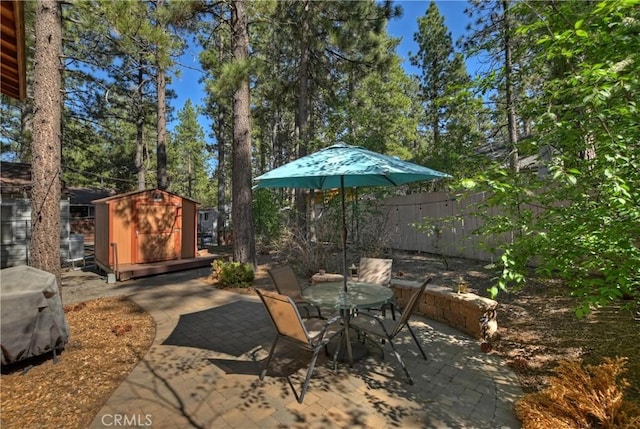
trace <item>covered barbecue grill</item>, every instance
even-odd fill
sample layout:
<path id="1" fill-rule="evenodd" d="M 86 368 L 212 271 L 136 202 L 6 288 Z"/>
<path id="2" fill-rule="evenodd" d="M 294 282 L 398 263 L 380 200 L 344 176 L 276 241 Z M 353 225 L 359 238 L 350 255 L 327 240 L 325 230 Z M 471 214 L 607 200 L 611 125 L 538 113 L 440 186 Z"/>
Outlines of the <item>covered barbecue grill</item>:
<path id="1" fill-rule="evenodd" d="M 65 318 L 61 299 L 59 294 L 55 275 L 29 266 L 19 266 L 0 270 L 0 303 L 1 321 L 0 344 L 2 353 L 1 360 L 2 365 L 8 364 L 47 353 L 52 353 L 56 358 L 56 352 L 63 349 L 69 338 L 69 328 Z"/>

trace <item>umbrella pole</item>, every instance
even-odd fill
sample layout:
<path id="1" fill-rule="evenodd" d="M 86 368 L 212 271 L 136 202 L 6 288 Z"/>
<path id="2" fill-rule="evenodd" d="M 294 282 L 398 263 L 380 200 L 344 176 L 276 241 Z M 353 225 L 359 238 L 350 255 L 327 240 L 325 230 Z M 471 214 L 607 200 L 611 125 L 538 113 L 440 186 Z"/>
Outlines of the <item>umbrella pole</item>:
<path id="1" fill-rule="evenodd" d="M 345 209 L 344 180 L 344 176 L 340 176 L 341 194 L 342 216 L 342 223 L 343 227 L 342 234 L 343 260 L 343 282 L 344 292 L 347 292 L 347 249 L 346 245 L 347 241 L 346 213 Z"/>

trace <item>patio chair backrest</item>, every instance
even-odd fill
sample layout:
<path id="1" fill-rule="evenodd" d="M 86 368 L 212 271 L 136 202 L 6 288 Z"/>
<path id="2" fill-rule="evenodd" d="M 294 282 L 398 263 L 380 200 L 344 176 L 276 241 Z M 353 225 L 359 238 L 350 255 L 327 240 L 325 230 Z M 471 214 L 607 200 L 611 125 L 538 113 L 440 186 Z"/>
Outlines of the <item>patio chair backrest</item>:
<path id="1" fill-rule="evenodd" d="M 256 289 L 257 293 L 263 302 L 268 313 L 279 335 L 285 336 L 310 345 L 309 337 L 295 304 L 290 297 L 273 292 Z"/>
<path id="2" fill-rule="evenodd" d="M 358 280 L 362 282 L 378 284 L 387 286 L 390 285 L 392 274 L 392 267 L 393 259 L 368 258 L 362 257 L 360 261 L 358 269 Z"/>
<path id="3" fill-rule="evenodd" d="M 284 266 L 275 267 L 268 270 L 269 275 L 273 282 L 278 293 L 297 299 L 302 298 L 302 289 L 294 271 L 290 265 L 282 265 Z"/>
<path id="4" fill-rule="evenodd" d="M 427 278 L 422 284 L 411 296 L 406 306 L 403 311 L 401 316 L 398 320 L 390 336 L 393 338 L 404 326 L 408 321 L 417 306 L 419 299 L 423 294 L 428 283 L 431 282 L 432 278 Z"/>

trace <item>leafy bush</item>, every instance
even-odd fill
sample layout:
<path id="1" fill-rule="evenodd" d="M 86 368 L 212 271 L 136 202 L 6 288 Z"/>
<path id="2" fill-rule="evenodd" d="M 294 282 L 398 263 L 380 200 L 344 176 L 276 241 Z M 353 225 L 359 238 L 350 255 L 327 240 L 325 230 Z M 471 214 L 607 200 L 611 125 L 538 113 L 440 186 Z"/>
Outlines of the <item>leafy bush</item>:
<path id="1" fill-rule="evenodd" d="M 630 31 L 638 31 L 640 9 L 635 1 L 610 0 L 590 2 L 537 2 L 539 16 L 516 29 L 516 33 L 532 40 L 529 60 L 532 70 L 541 71 L 540 86 L 527 88 L 532 97 L 524 97 L 518 109 L 533 125 L 531 132 L 517 143 L 517 153 L 521 158 L 537 154 L 538 174 L 504 168 L 502 159 L 492 168 L 483 168 L 476 177 L 465 177 L 461 183 L 465 188 L 488 193 L 486 216 L 480 231 L 484 236 L 505 233 L 514 239 L 503 248 L 502 273 L 491 293 L 522 284 L 529 271 L 529 264 L 536 265 L 536 274 L 551 278 L 559 278 L 572 288 L 572 294 L 581 301 L 575 315 L 582 317 L 594 308 L 613 303 L 621 299 L 630 300 L 640 298 L 640 192 L 640 153 L 638 141 L 638 108 L 636 98 L 629 95 L 640 92 L 640 60 L 637 37 L 630 37 Z M 530 11 L 531 2 L 514 2 L 514 8 L 522 8 Z M 497 217 L 489 209 L 500 212 Z"/>
<path id="2" fill-rule="evenodd" d="M 557 376 L 552 377 L 550 386 L 543 391 L 527 395 L 516 403 L 516 411 L 525 428 L 624 428 L 628 429 L 640 427 L 640 408 L 635 404 L 623 399 L 625 388 L 630 384 L 624 379 L 619 378 L 625 370 L 626 358 L 609 359 L 605 357 L 605 362 L 599 366 L 587 365 L 583 366 L 579 361 L 562 361 L 556 371 Z"/>
<path id="3" fill-rule="evenodd" d="M 255 276 L 252 265 L 248 263 L 232 262 L 225 262 L 221 260 L 215 260 L 212 265 L 215 276 L 216 274 L 220 285 L 224 286 L 244 288 L 245 287 L 250 287 Z"/>
<path id="4" fill-rule="evenodd" d="M 272 191 L 267 189 L 257 189 L 253 195 L 253 203 L 254 231 L 257 241 L 264 243 L 266 245 L 279 238 L 283 228 L 283 222 L 281 218 L 279 207 Z"/>

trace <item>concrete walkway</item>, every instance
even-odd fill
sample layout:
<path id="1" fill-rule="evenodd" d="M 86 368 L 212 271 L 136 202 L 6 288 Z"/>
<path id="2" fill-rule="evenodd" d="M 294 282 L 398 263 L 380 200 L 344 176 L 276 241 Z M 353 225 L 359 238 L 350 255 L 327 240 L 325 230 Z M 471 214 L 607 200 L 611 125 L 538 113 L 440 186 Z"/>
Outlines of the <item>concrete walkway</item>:
<path id="1" fill-rule="evenodd" d="M 345 364 L 340 364 L 336 374 L 331 368 L 331 361 L 321 354 L 303 404 L 298 404 L 285 378 L 271 372 L 262 382 L 257 377 L 276 333 L 258 297 L 225 292 L 204 284 L 192 271 L 139 280 L 120 289 L 152 315 L 157 325 L 156 338 L 148 353 L 113 394 L 93 421 L 91 428 L 124 427 L 184 428 L 282 428 L 520 428 L 512 405 L 523 395 L 514 374 L 495 356 L 482 353 L 477 342 L 445 325 L 416 317 L 412 323 L 429 360 L 423 361 L 408 332 L 401 340 L 400 350 L 416 385 L 406 383 L 402 370 L 386 345 L 384 360 L 377 348 L 364 360 L 354 363 L 352 368 Z M 293 384 L 299 390 L 306 371 L 305 366 L 292 374 Z M 275 372 L 290 371 L 286 352 Z"/>

